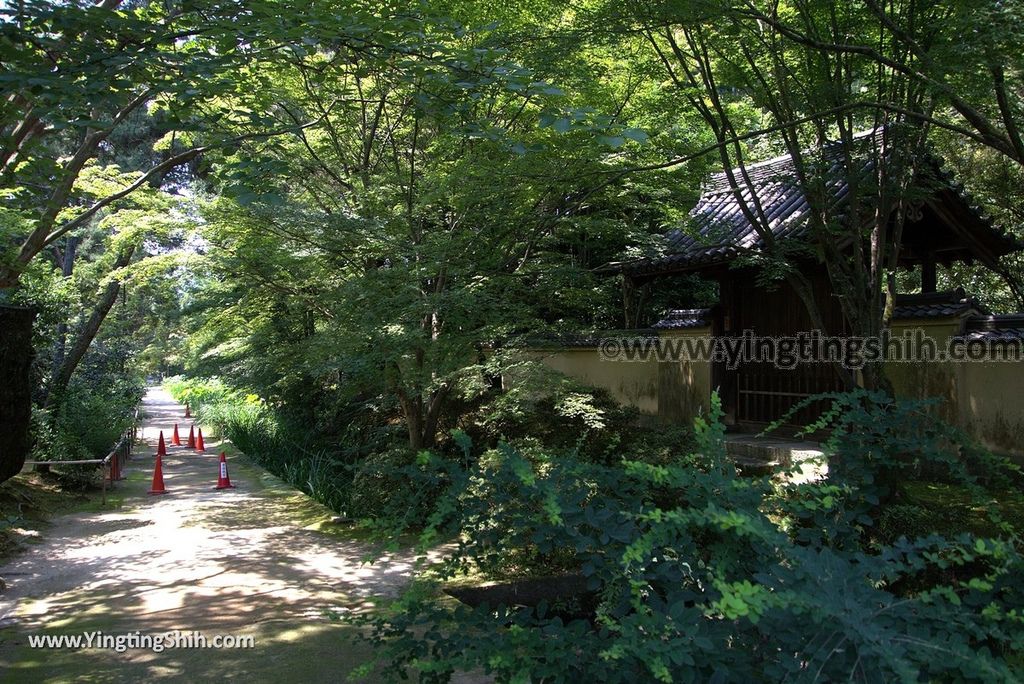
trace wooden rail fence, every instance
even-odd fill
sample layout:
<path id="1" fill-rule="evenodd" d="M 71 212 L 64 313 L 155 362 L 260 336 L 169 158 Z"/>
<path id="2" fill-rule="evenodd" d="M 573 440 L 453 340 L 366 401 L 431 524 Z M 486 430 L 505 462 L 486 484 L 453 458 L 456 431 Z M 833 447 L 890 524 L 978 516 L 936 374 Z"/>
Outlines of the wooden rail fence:
<path id="1" fill-rule="evenodd" d="M 104 468 L 102 484 L 102 504 L 106 506 L 108 485 L 112 486 L 113 482 L 124 479 L 123 469 L 130 457 L 133 446 L 137 438 L 139 421 L 139 412 L 137 408 L 133 415 L 131 424 L 122 434 L 119 440 L 107 456 L 102 459 L 91 459 L 52 461 L 26 461 L 24 466 L 49 465 L 47 466 L 63 465 L 86 466 L 90 465 Z"/>

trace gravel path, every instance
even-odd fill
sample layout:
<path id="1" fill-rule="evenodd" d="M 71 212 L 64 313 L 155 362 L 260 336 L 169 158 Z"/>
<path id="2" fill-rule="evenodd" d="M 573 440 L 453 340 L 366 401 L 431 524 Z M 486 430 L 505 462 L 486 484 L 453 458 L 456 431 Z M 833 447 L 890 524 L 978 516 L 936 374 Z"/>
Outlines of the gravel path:
<path id="1" fill-rule="evenodd" d="M 39 544 L 0 567 L 0 576 L 9 586 L 0 597 L 0 680 L 7 682 L 133 682 L 156 679 L 191 681 L 343 681 L 348 671 L 368 658 L 365 648 L 350 644 L 351 628 L 330 619 L 332 613 L 368 608 L 372 597 L 394 595 L 414 571 L 413 557 L 385 557 L 370 566 L 362 562 L 372 548 L 331 521 L 332 513 L 239 456 L 229 456 L 230 476 L 237 489 L 214 491 L 220 445 L 209 439 L 204 455 L 175 446 L 163 463 L 167 496 L 148 496 L 159 429 L 168 440 L 175 421 L 186 438 L 189 424 L 182 408 L 162 389 L 151 389 L 145 398 L 144 427 L 124 481 L 114 485 L 115 499 L 105 512 L 72 514 L 55 519 Z M 30 648 L 28 634 L 134 633 L 155 634 L 175 631 L 255 637 L 254 649 L 129 649 L 122 653 L 106 649 Z"/>

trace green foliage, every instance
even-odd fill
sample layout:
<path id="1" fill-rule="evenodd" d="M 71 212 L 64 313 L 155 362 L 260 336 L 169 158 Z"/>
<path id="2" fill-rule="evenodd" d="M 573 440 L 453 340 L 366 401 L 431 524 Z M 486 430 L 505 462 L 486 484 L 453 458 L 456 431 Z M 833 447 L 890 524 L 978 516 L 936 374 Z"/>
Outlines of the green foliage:
<path id="1" fill-rule="evenodd" d="M 535 606 L 446 613 L 415 593 L 376 628 L 396 645 L 395 669 L 412 662 L 428 679 L 478 665 L 504 679 L 982 678 L 1001 673 L 998 656 L 1018 649 L 1014 547 L 961 535 L 1008 536 L 1013 511 L 991 504 L 1019 475 L 930 419 L 927 408 L 868 394 L 841 395 L 821 427 L 833 430 L 829 479 L 779 491 L 766 480 L 738 477 L 725 459 L 717 414 L 690 428 L 646 429 L 607 395 L 489 350 L 512 339 L 576 327 L 609 328 L 623 323 L 618 283 L 594 272 L 607 261 L 661 255 L 658 234 L 683 224 L 709 166 L 804 149 L 861 127 L 924 133 L 915 123 L 934 116 L 948 150 L 982 147 L 993 156 L 973 181 L 1004 222 L 1018 222 L 1017 170 L 1002 163 L 1019 153 L 1020 13 L 1000 6 L 852 3 L 629 3 L 595 0 L 572 7 L 544 0 L 503 5 L 457 0 L 432 3 L 267 1 L 175 7 L 142 1 L 111 11 L 90 4 L 28 3 L 2 10 L 3 80 L 11 95 L 0 108 L 3 149 L 0 285 L 22 284 L 3 299 L 41 305 L 38 349 L 57 349 L 85 320 L 98 291 L 117 278 L 134 294 L 104 326 L 89 361 L 39 429 L 41 453 L 90 453 L 107 447 L 122 394 L 101 389 L 138 365 L 222 380 L 171 379 L 166 386 L 204 421 L 274 473 L 335 509 L 394 530 L 426 528 L 427 540 L 460 539 L 447 568 L 498 577 L 581 572 L 593 594 Z M 782 247 L 827 260 L 838 281 L 868 285 L 841 295 L 850 315 L 870 310 L 889 262 L 860 263 L 829 250 L 855 241 L 880 200 L 903 200 L 900 190 L 865 183 L 846 217 L 811 211 L 815 238 Z M 148 169 L 195 144 L 206 151 L 160 182 L 183 191 L 181 202 L 147 186 L 77 225 L 87 206 L 123 191 Z M 641 324 L 667 307 L 710 304 L 714 286 L 682 278 L 639 299 Z M 72 277 L 35 258 L 44 247 L 73 249 L 62 227 L 74 227 L 81 251 Z M 989 278 L 953 269 L 948 281 L 983 284 L 1002 308 L 1013 299 Z M 915 481 L 959 496 L 942 507 L 912 491 Z M 767 264 L 771 278 L 793 276 L 792 251 Z M 125 247 L 141 249 L 134 265 L 112 268 Z M 425 615 L 436 625 L 426 632 L 404 629 Z M 708 148 L 715 139 L 748 134 L 734 146 Z M 41 354 L 40 385 L 55 371 Z"/>
<path id="2" fill-rule="evenodd" d="M 235 404 L 240 397 L 228 387 L 218 378 L 209 379 L 187 378 L 180 376 L 174 376 L 163 380 L 163 386 L 172 396 L 176 401 L 187 404 L 196 411 L 207 410 L 213 410 L 218 404 L 225 403 Z"/>
<path id="3" fill-rule="evenodd" d="M 376 526 L 388 529 L 414 529 L 423 527 L 444 489 L 445 477 L 434 477 L 436 471 L 422 468 L 422 459 L 405 445 L 399 445 L 381 453 L 371 454 L 354 465 L 351 486 L 350 511 L 355 515 L 375 521 Z"/>
<path id="4" fill-rule="evenodd" d="M 940 456 L 946 450 L 961 448 L 946 441 L 952 433 L 919 417 L 920 406 L 860 393 L 835 399 L 844 415 L 852 414 L 830 441 L 830 472 L 826 481 L 780 490 L 769 479 L 740 477 L 724 456 L 719 409 L 697 426 L 695 455 L 686 465 L 628 462 L 610 467 L 571 457 L 527 458 L 508 445 L 480 454 L 465 471 L 434 459 L 424 466 L 443 471 L 450 488 L 438 507 L 426 540 L 459 532 L 461 541 L 437 572 L 441 581 L 469 572 L 486 577 L 508 577 L 525 558 L 543 573 L 578 574 L 586 580 L 586 595 L 553 597 L 520 605 L 484 603 L 476 607 L 439 601 L 428 581 L 376 615 L 353 618 L 373 630 L 368 638 L 381 648 L 379 666 L 392 677 L 412 671 L 423 681 L 447 681 L 455 671 L 483 670 L 499 681 L 836 681 L 1009 681 L 1023 645 L 1021 562 L 1014 535 L 1003 529 L 997 538 L 934 535 L 878 542 L 879 497 L 895 473 L 908 473 L 938 457 L 935 472 L 968 488 L 996 481 L 1020 483 L 1016 469 L 993 457 L 967 458 L 960 467 Z M 894 509 L 888 521 L 911 511 Z"/>
<path id="5" fill-rule="evenodd" d="M 619 408 L 611 399 L 534 363 L 519 363 L 515 389 L 500 393 L 484 391 L 467 407 L 462 422 L 467 432 L 458 431 L 430 453 L 411 450 L 400 435 L 354 426 L 336 437 L 326 430 L 311 431 L 281 407 L 273 407 L 255 395 L 229 387 L 222 380 L 176 377 L 165 379 L 164 386 L 180 403 L 188 401 L 197 420 L 212 428 L 273 473 L 340 513 L 370 521 L 384 531 L 424 528 L 453 475 L 446 470 L 469 462 L 468 444 L 494 448 L 505 439 L 520 446 L 525 454 L 580 456 L 611 462 L 627 453 L 652 462 L 682 462 L 693 435 L 687 430 L 635 430 L 636 411 Z"/>
<path id="6" fill-rule="evenodd" d="M 878 521 L 879 535 L 883 541 L 890 542 L 901 536 L 912 538 L 938 533 L 948 537 L 968 532 L 981 536 L 997 536 L 1003 532 L 1003 523 L 1009 524 L 1014 530 L 1024 530 L 1024 499 L 1012 486 L 1013 479 L 1006 483 L 1008 488 L 987 489 L 980 493 L 976 488 L 931 480 L 905 480 L 898 485 L 891 503 L 884 507 Z"/>
<path id="7" fill-rule="evenodd" d="M 91 460 L 105 458 L 135 419 L 135 411 L 142 397 L 143 388 L 138 382 L 108 373 L 97 374 L 94 369 L 87 369 L 87 374 L 72 383 L 64 394 L 54 413 L 37 408 L 32 413 L 35 444 L 30 460 L 46 461 Z M 102 475 L 102 469 L 92 466 L 57 466 L 57 475 L 68 487 L 83 488 L 98 484 Z"/>
<path id="8" fill-rule="evenodd" d="M 495 447 L 503 441 L 526 453 L 538 450 L 547 454 L 557 453 L 607 463 L 616 463 L 624 458 L 663 463 L 677 461 L 686 457 L 692 444 L 692 431 L 684 426 L 659 426 L 645 429 L 639 425 L 641 418 L 637 409 L 621 406 L 605 391 L 592 388 L 518 352 L 497 353 L 485 367 L 486 373 L 502 377 L 503 389 L 482 392 L 472 410 L 467 410 L 459 425 L 479 448 Z"/>
<path id="9" fill-rule="evenodd" d="M 190 403 L 197 421 L 213 426 L 217 433 L 223 436 L 266 469 L 335 511 L 344 512 L 349 509 L 351 488 L 347 485 L 352 477 L 337 456 L 316 443 L 307 431 L 282 419 L 255 395 L 242 393 L 228 388 L 221 380 L 174 377 L 166 380 L 164 386 L 177 401 Z"/>
<path id="10" fill-rule="evenodd" d="M 800 540 L 813 541 L 820 535 L 828 535 L 833 545 L 860 545 L 862 536 L 874 534 L 880 516 L 885 513 L 889 504 L 900 503 L 900 490 L 909 482 L 921 481 L 956 485 L 976 501 L 988 504 L 992 498 L 990 491 L 1002 491 L 1022 478 L 1020 468 L 1005 459 L 997 458 L 968 438 L 956 428 L 936 418 L 934 410 L 938 400 L 896 400 L 882 392 L 859 391 L 830 395 L 832 406 L 808 431 L 830 429 L 831 435 L 825 445 L 830 455 L 829 478 L 822 483 L 805 485 L 790 502 L 789 514 L 798 522 Z M 995 508 L 989 507 L 990 523 L 998 525 L 1000 516 Z M 889 515 L 913 515 L 912 511 L 903 510 Z M 834 504 L 822 506 L 826 496 Z M 810 505 L 803 503 L 808 496 Z"/>

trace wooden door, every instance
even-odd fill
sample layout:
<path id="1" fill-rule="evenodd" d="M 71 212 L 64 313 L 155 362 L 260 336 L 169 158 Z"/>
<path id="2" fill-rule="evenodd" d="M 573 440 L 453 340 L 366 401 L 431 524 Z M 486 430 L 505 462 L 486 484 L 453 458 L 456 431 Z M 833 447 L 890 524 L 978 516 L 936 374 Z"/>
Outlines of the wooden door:
<path id="1" fill-rule="evenodd" d="M 722 371 L 723 403 L 728 399 L 731 410 L 739 423 L 759 427 L 785 418 L 784 424 L 801 427 L 814 423 L 831 403 L 826 400 L 815 401 L 795 411 L 794 407 L 813 395 L 843 390 L 843 385 L 832 364 L 823 362 L 800 362 L 791 368 L 781 367 L 772 361 L 745 361 L 735 368 Z M 751 336 L 750 347 L 758 345 L 757 338 L 795 338 L 799 332 L 811 333 L 812 325 L 804 304 L 787 284 L 779 283 L 773 288 L 759 286 L 749 271 L 735 271 L 731 282 L 723 285 L 723 331 L 733 337 Z M 838 304 L 830 292 L 823 274 L 812 279 L 826 328 L 823 334 L 841 335 L 847 330 Z M 772 356 L 769 348 L 761 348 L 768 356 Z"/>

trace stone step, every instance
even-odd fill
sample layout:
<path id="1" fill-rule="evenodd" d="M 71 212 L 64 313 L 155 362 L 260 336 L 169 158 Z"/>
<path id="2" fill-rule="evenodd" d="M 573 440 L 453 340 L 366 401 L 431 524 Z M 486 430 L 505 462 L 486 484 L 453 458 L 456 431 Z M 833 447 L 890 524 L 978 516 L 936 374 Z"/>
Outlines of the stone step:
<path id="1" fill-rule="evenodd" d="M 745 434 L 728 434 L 726 438 L 726 452 L 734 461 L 741 470 L 752 475 L 766 475 L 780 468 L 787 468 L 793 465 L 799 465 L 799 471 L 789 479 L 797 483 L 819 479 L 827 473 L 824 452 L 817 443 L 782 438 Z"/>

